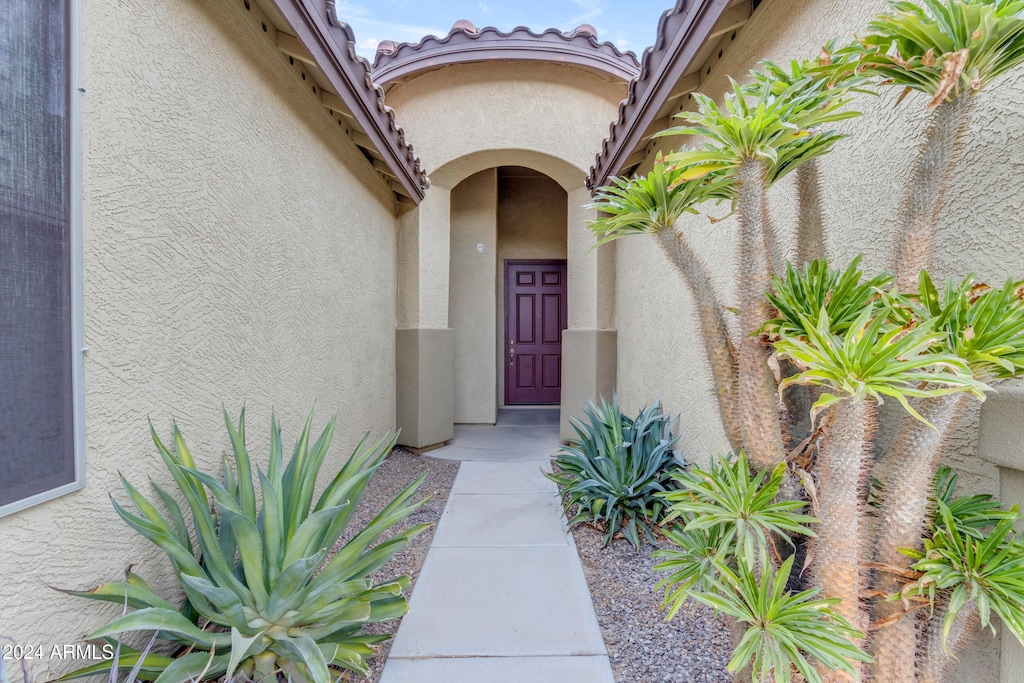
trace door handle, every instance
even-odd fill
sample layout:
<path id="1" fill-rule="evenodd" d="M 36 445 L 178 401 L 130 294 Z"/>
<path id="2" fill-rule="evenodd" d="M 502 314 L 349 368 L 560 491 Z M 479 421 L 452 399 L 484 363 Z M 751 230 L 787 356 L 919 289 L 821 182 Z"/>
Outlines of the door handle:
<path id="1" fill-rule="evenodd" d="M 514 362 L 514 360 L 515 352 L 514 347 L 510 346 L 509 353 L 509 362 L 511 366 Z"/>

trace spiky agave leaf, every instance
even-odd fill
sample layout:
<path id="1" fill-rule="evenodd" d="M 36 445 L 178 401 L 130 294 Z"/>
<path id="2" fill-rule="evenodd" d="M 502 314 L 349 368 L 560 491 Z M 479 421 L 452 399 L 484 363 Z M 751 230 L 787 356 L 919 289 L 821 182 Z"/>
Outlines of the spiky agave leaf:
<path id="1" fill-rule="evenodd" d="M 790 556 L 776 572 L 764 572 L 759 575 L 748 569 L 734 570 L 720 562 L 718 568 L 719 576 L 710 580 L 714 591 L 693 592 L 694 599 L 741 622 L 747 629 L 728 666 L 730 672 L 740 671 L 748 665 L 752 666 L 754 680 L 780 683 L 792 681 L 794 668 L 808 683 L 820 683 L 821 679 L 814 664 L 855 675 L 854 662 L 869 662 L 871 657 L 851 643 L 864 637 L 863 633 L 851 627 L 835 610 L 836 600 L 820 599 L 816 589 L 792 594 L 786 590 L 794 558 Z"/>
<path id="2" fill-rule="evenodd" d="M 670 435 L 676 417 L 661 414 L 660 403 L 656 401 L 642 409 L 634 420 L 621 413 L 617 397 L 614 393 L 610 403 L 601 397 L 599 406 L 588 401 L 583 408 L 587 421 L 570 419 L 577 436 L 552 459 L 556 471 L 543 473 L 562 488 L 559 494 L 566 514 L 574 504 L 578 512 L 569 521 L 571 527 L 583 523 L 601 523 L 605 528 L 603 540 L 605 546 L 620 532 L 634 547 L 639 547 L 641 532 L 651 543 L 655 543 L 652 528 L 661 522 L 663 503 L 655 494 L 665 491 L 670 484 L 669 471 L 676 464 L 672 447 L 678 438 Z"/>
<path id="3" fill-rule="evenodd" d="M 157 490 L 170 511 L 170 521 L 126 480 L 122 482 L 136 512 L 113 503 L 121 517 L 170 556 L 192 610 L 206 618 L 201 630 L 194 619 L 161 600 L 130 574 L 124 583 L 102 587 L 82 596 L 109 601 L 119 590 L 136 609 L 93 633 L 88 638 L 106 637 L 122 631 L 153 630 L 194 650 L 166 665 L 157 678 L 161 683 L 231 676 L 236 669 L 266 675 L 282 669 L 301 679 L 327 683 L 343 669 L 364 671 L 378 637 L 361 634 L 363 624 L 399 617 L 407 609 L 404 594 L 410 582 L 404 577 L 376 586 L 367 578 L 427 525 L 413 526 L 378 544 L 381 535 L 411 515 L 423 503 L 409 503 L 423 477 L 418 478 L 325 562 L 325 557 L 341 537 L 371 477 L 395 442 L 389 437 L 371 445 L 365 439 L 316 501 L 313 491 L 333 434 L 333 419 L 314 442 L 311 437 L 312 416 L 307 420 L 290 460 L 284 463 L 280 427 L 272 420 L 268 473 L 253 467 L 245 444 L 244 411 L 236 427 L 224 413 L 234 453 L 234 468 L 227 466 L 222 480 L 199 471 L 178 428 L 173 429 L 174 449 L 167 448 L 153 431 L 154 442 L 190 510 L 203 562 L 194 557 L 187 533 L 182 533 L 184 518 L 172 496 Z M 253 469 L 261 485 L 257 496 Z"/>

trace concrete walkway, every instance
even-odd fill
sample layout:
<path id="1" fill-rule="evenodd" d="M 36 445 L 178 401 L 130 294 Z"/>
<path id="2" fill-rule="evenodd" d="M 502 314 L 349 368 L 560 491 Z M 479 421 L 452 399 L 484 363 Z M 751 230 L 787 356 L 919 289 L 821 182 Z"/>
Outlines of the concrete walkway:
<path id="1" fill-rule="evenodd" d="M 561 516 L 553 484 L 539 473 L 559 447 L 556 410 L 501 410 L 497 426 L 458 426 L 451 445 L 428 453 L 430 457 L 463 461 L 411 598 L 410 612 L 402 620 L 380 680 L 384 683 L 615 683 L 576 548 Z"/>

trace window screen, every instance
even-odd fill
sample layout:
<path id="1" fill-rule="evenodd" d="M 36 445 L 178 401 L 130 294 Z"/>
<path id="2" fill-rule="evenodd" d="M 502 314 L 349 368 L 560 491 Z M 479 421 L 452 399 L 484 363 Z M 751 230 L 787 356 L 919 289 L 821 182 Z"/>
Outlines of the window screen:
<path id="1" fill-rule="evenodd" d="M 69 40 L 69 0 L 3 0 L 0 15 L 0 508 L 75 482 L 74 369 L 72 359 L 72 237 L 70 191 Z"/>

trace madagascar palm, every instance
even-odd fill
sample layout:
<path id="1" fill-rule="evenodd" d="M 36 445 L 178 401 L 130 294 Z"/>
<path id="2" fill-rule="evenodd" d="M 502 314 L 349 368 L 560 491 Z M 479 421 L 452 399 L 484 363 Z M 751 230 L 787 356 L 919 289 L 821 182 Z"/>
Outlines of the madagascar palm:
<path id="1" fill-rule="evenodd" d="M 1020 640 L 1024 641 L 1024 546 L 1016 540 L 1013 525 L 1020 516 L 1015 505 L 1008 513 L 998 510 L 990 512 L 991 530 L 984 534 L 978 534 L 977 524 L 972 528 L 961 523 L 949 505 L 939 499 L 931 537 L 925 540 L 923 551 L 906 551 L 914 561 L 913 569 L 921 572 L 920 577 L 902 591 L 903 595 L 926 595 L 934 605 L 938 601 L 944 611 L 933 620 L 925 641 L 926 653 L 918 679 L 930 683 L 940 681 L 954 659 L 951 655 L 974 630 L 963 628 L 964 623 L 977 619 L 983 627 L 995 628 L 990 624 L 993 613 Z"/>
<path id="2" fill-rule="evenodd" d="M 836 53 L 834 41 L 829 41 L 815 58 L 804 60 L 792 60 L 786 65 L 778 64 L 770 60 L 762 60 L 759 70 L 750 71 L 754 82 L 746 90 L 753 96 L 758 96 L 761 87 L 767 83 L 773 93 L 780 93 L 797 82 L 808 78 L 826 83 L 825 93 L 831 101 L 845 98 L 848 92 L 862 89 L 870 79 L 857 73 L 857 60 L 848 54 Z M 798 214 L 795 251 L 795 263 L 800 264 L 825 258 L 827 254 L 822 201 L 821 175 L 818 158 L 813 158 L 797 167 L 796 182 L 798 194 Z"/>
<path id="3" fill-rule="evenodd" d="M 781 683 L 793 680 L 794 669 L 807 683 L 820 683 L 821 679 L 813 664 L 855 675 L 855 662 L 869 662 L 870 657 L 852 643 L 862 638 L 864 634 L 849 625 L 836 608 L 837 600 L 817 598 L 818 590 L 813 589 L 794 594 L 786 591 L 794 559 L 791 555 L 776 572 L 764 572 L 760 576 L 750 571 L 735 571 L 722 563 L 718 563 L 718 577 L 708 579 L 715 590 L 707 592 L 693 592 L 694 599 L 736 620 L 745 626 L 746 630 L 728 666 L 728 670 L 735 673 L 750 665 L 756 683 Z"/>
<path id="4" fill-rule="evenodd" d="M 943 335 L 933 329 L 934 321 L 926 321 L 910 330 L 889 323 L 886 307 L 876 304 L 867 306 L 841 337 L 834 333 L 825 307 L 819 313 L 817 321 L 804 320 L 806 338 L 783 336 L 775 345 L 780 356 L 790 359 L 804 371 L 781 382 L 780 391 L 792 384 L 813 384 L 829 388 L 814 405 L 814 413 L 830 406 L 830 434 L 818 461 L 817 500 L 821 521 L 814 550 L 814 575 L 825 596 L 842 600 L 837 609 L 857 630 L 866 630 L 869 618 L 862 605 L 867 589 L 864 567 L 870 556 L 864 542 L 862 493 L 869 470 L 871 441 L 877 426 L 876 406 L 886 397 L 895 399 L 916 418 L 923 419 L 908 402 L 909 397 L 935 396 L 969 390 L 982 397 L 983 386 L 972 378 L 965 361 L 951 354 L 931 351 Z M 829 674 L 835 680 L 846 680 L 839 674 Z"/>
<path id="5" fill-rule="evenodd" d="M 1019 0 L 921 0 L 924 7 L 908 2 L 892 2 L 890 12 L 880 16 L 868 26 L 873 33 L 862 40 L 857 50 L 862 52 L 862 69 L 883 77 L 887 83 L 921 92 L 930 97 L 928 108 L 934 111 L 925 134 L 925 139 L 908 182 L 899 222 L 896 269 L 900 289 L 912 289 L 919 271 L 932 267 L 937 222 L 953 172 L 953 161 L 966 131 L 974 94 L 1001 74 L 1024 62 L 1024 3 Z"/>
<path id="6" fill-rule="evenodd" d="M 704 343 L 704 348 L 715 386 L 721 420 L 731 446 L 737 450 L 741 447 L 737 393 L 737 364 L 734 350 L 723 315 L 725 311 L 712 284 L 711 277 L 705 265 L 687 240 L 675 227 L 677 220 L 686 213 L 695 213 L 698 203 L 724 195 L 723 187 L 728 181 L 717 174 L 688 179 L 683 169 L 666 165 L 660 156 L 648 175 L 629 179 L 613 178 L 613 185 L 601 189 L 590 206 L 604 214 L 590 223 L 590 228 L 599 238 L 597 246 L 631 234 L 654 234 L 666 256 L 680 274 L 693 299 Z"/>
<path id="7" fill-rule="evenodd" d="M 739 398 L 742 441 L 753 462 L 762 467 L 773 467 L 784 460 L 785 449 L 775 407 L 775 384 L 767 364 L 768 352 L 755 333 L 770 316 L 764 296 L 775 263 L 769 247 L 776 242 L 768 216 L 766 192 L 769 184 L 809 160 L 828 152 L 839 138 L 835 133 L 813 133 L 818 126 L 854 115 L 838 111 L 845 101 L 828 97 L 825 83 L 803 79 L 775 94 L 766 82 L 755 102 L 748 102 L 744 90 L 735 82 L 722 107 L 704 95 L 695 94 L 699 110 L 678 115 L 687 124 L 664 132 L 668 134 L 702 135 L 711 145 L 699 150 L 682 150 L 668 159 L 691 173 L 723 173 L 733 179 L 734 202 L 740 229 L 736 263 L 738 278 L 740 341 L 738 362 Z"/>
<path id="8" fill-rule="evenodd" d="M 919 296 L 911 304 L 911 318 L 933 317 L 944 336 L 939 340 L 941 347 L 966 360 L 975 378 L 988 384 L 994 384 L 1024 372 L 1024 302 L 1019 297 L 1024 291 L 1022 283 L 1009 281 L 1000 289 L 989 289 L 975 284 L 970 276 L 958 285 L 948 280 L 942 293 L 936 289 L 927 273 L 923 271 L 920 276 Z M 925 492 L 937 469 L 945 444 L 969 407 L 969 397 L 963 393 L 921 401 L 920 411 L 935 427 L 929 428 L 916 421 L 904 419 L 891 449 L 876 469 L 883 474 L 884 497 L 878 520 L 875 546 L 877 562 L 904 570 L 911 562 L 900 550 L 919 546 L 927 504 Z M 912 618 L 892 623 L 876 646 L 876 675 L 885 672 L 887 680 L 910 681 L 914 675 L 913 660 L 906 655 L 917 647 L 918 636 Z M 884 592 L 892 592 L 896 584 L 895 576 L 882 573 L 877 587 Z M 879 616 L 884 619 L 897 613 L 897 606 L 880 605 Z"/>

